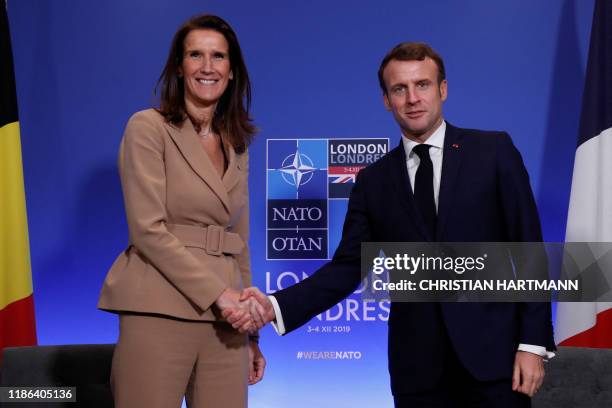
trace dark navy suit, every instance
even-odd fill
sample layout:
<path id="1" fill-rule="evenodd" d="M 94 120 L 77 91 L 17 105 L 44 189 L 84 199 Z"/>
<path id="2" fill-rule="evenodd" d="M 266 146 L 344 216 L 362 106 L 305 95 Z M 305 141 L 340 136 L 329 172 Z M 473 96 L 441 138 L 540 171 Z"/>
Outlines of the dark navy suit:
<path id="1" fill-rule="evenodd" d="M 367 241 L 409 242 L 418 241 L 467 242 L 530 242 L 542 240 L 539 218 L 526 170 L 519 153 L 506 133 L 461 129 L 447 124 L 444 146 L 436 234 L 432 236 L 421 219 L 414 201 L 407 170 L 405 152 L 402 143 L 383 158 L 359 172 L 351 194 L 341 240 L 332 260 L 303 282 L 275 293 L 287 332 L 296 329 L 349 295 L 360 283 L 360 257 L 361 243 Z M 392 303 L 389 319 L 389 366 L 393 395 L 429 389 L 440 380 L 451 347 L 463 366 L 478 382 L 511 378 L 514 359 L 519 343 L 543 346 L 550 350 L 554 350 L 550 305 L 546 303 Z"/>

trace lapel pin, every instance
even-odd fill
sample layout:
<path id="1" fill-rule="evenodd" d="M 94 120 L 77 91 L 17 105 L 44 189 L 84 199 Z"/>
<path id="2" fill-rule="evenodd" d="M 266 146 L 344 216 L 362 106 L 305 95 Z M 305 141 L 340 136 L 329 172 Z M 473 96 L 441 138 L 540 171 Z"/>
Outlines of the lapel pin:
<path id="1" fill-rule="evenodd" d="M 455 149 L 459 149 L 460 145 L 459 147 L 459 144 L 454 143 L 453 145 L 452 143 L 452 147 Z"/>

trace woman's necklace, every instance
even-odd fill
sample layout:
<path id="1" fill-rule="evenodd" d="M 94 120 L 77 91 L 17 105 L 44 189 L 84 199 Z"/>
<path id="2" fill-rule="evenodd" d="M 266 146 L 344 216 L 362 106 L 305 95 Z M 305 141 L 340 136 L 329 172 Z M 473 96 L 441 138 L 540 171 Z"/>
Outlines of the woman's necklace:
<path id="1" fill-rule="evenodd" d="M 204 139 L 206 139 L 211 133 L 212 127 L 210 124 L 206 130 L 201 130 L 198 135 Z"/>

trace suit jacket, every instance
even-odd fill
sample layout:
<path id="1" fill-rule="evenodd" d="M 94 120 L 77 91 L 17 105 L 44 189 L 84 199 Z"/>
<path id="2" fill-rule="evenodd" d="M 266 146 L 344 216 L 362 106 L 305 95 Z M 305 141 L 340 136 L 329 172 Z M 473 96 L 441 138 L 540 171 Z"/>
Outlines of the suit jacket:
<path id="1" fill-rule="evenodd" d="M 436 235 L 431 237 L 417 209 L 410 186 L 405 153 L 402 143 L 388 154 L 359 173 L 350 197 L 341 240 L 332 260 L 307 279 L 273 295 L 279 303 L 286 331 L 294 330 L 353 292 L 360 282 L 360 245 L 364 241 L 413 242 L 430 241 L 453 242 L 533 242 L 542 240 L 539 218 L 526 170 L 519 153 L 506 133 L 461 129 L 447 124 L 444 146 Z M 448 347 L 446 332 L 453 348 L 463 364 L 476 379 L 484 381 L 511 377 L 514 358 L 519 343 L 538 345 L 554 350 L 550 305 L 546 303 L 392 303 L 389 319 L 388 356 L 393 394 L 429 389 L 435 385 L 442 373 Z"/>
<path id="2" fill-rule="evenodd" d="M 190 121 L 185 121 L 180 127 L 167 123 L 157 111 L 150 109 L 134 114 L 128 122 L 119 152 L 119 167 L 129 230 L 129 246 L 117 258 L 105 279 L 98 305 L 102 310 L 154 313 L 194 320 L 217 320 L 210 307 L 226 287 L 240 288 L 251 283 L 247 243 L 249 234 L 248 159 L 247 153 L 237 155 L 231 146 L 225 146 L 230 160 L 224 176 L 220 177 L 206 154 Z"/>

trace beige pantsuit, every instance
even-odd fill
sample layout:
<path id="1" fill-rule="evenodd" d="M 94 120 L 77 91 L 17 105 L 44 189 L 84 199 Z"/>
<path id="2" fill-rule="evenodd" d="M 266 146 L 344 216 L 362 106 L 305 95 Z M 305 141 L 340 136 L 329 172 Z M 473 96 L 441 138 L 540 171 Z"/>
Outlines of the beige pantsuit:
<path id="1" fill-rule="evenodd" d="M 226 323 L 183 321 L 155 316 L 123 314 L 120 317 L 120 336 L 113 359 L 111 384 L 115 398 L 115 408 L 134 408 L 141 407 L 156 408 L 179 407 L 184 394 L 190 407 L 247 407 L 247 372 L 246 338 L 234 330 Z"/>
<path id="2" fill-rule="evenodd" d="M 165 122 L 162 116 L 152 108 L 133 115 L 128 122 L 120 148 L 119 167 L 129 231 L 129 244 L 116 260 L 107 274 L 97 307 L 120 314 L 120 335 L 113 363 L 113 386 L 117 408 L 179 407 L 181 396 L 187 392 L 192 398 L 191 408 L 246 406 L 247 363 L 246 338 L 221 321 L 213 305 L 218 296 L 228 287 L 239 289 L 251 284 L 248 247 L 248 154 L 237 154 L 230 145 L 225 146 L 228 157 L 228 168 L 221 178 L 204 150 L 190 121 L 177 126 Z"/>

